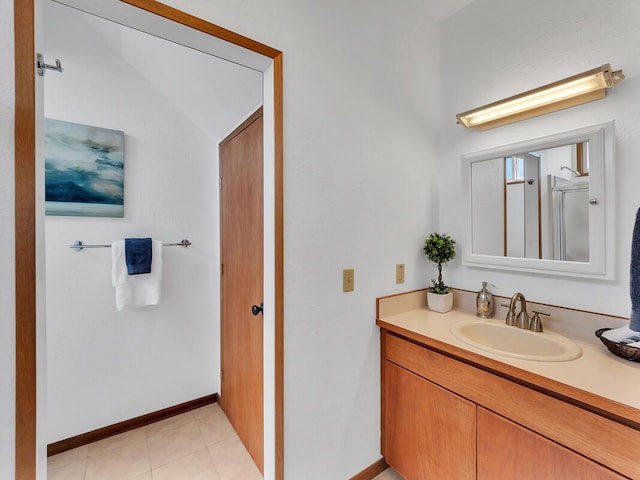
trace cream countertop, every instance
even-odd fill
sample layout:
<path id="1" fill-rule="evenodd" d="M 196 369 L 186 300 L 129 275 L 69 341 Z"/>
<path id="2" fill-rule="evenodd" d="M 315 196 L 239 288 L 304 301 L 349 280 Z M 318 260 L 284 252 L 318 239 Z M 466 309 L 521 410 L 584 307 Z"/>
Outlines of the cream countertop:
<path id="1" fill-rule="evenodd" d="M 424 306 L 403 312 L 380 317 L 378 323 L 383 322 L 391 326 L 465 350 L 513 367 L 559 382 L 633 408 L 640 410 L 640 363 L 630 362 L 611 354 L 604 346 L 572 338 L 582 348 L 582 355 L 574 360 L 562 362 L 547 362 L 517 359 L 492 353 L 472 346 L 456 338 L 450 331 L 450 326 L 459 321 L 471 319 L 481 320 L 474 315 L 457 309 L 444 314 L 433 312 Z M 501 321 L 498 317 L 495 321 Z"/>

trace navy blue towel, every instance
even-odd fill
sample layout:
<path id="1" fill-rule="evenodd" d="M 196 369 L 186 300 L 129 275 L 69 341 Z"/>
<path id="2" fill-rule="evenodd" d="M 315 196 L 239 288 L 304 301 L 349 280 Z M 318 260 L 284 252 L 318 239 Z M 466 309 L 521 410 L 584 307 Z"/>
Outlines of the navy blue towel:
<path id="1" fill-rule="evenodd" d="M 636 214 L 636 218 L 633 231 L 631 251 L 630 274 L 630 292 L 631 302 L 630 329 L 636 331 L 640 331 L 640 207 Z"/>
<path id="2" fill-rule="evenodd" d="M 125 238 L 125 254 L 127 269 L 129 275 L 146 274 L 151 272 L 152 254 L 152 238 Z"/>

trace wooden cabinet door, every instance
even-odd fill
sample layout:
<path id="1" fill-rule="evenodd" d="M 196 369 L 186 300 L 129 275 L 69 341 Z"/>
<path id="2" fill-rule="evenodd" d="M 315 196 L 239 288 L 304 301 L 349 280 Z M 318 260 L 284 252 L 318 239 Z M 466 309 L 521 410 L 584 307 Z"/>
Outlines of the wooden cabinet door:
<path id="1" fill-rule="evenodd" d="M 570 479 L 591 480 L 622 480 L 626 478 L 546 438 L 484 408 L 477 407 L 477 439 L 478 445 L 477 480 L 566 480 Z"/>
<path id="2" fill-rule="evenodd" d="M 385 409 L 384 431 L 385 439 L 385 458 L 388 464 L 392 466 L 407 480 L 450 479 L 460 480 L 475 479 L 476 457 L 476 405 L 386 360 L 384 381 Z"/>

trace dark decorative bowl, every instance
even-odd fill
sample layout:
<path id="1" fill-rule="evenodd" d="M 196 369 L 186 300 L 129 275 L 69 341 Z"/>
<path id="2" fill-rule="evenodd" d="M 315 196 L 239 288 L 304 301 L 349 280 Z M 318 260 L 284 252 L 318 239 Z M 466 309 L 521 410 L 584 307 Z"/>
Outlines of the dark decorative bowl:
<path id="1" fill-rule="evenodd" d="M 603 328 L 596 331 L 595 334 L 606 347 L 614 354 L 622 358 L 632 361 L 636 362 L 640 362 L 640 348 L 630 346 L 611 341 L 601 335 L 612 328 Z"/>

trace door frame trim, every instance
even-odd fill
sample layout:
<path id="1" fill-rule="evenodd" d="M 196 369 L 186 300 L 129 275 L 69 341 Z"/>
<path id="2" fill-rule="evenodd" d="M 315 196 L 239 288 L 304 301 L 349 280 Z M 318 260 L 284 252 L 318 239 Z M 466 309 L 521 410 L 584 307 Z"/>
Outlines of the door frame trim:
<path id="1" fill-rule="evenodd" d="M 14 168 L 15 198 L 15 335 L 16 351 L 15 406 L 15 479 L 35 479 L 37 466 L 36 455 L 36 249 L 36 194 L 35 161 L 36 157 L 35 124 L 35 32 L 34 24 L 35 12 L 33 1 L 14 0 L 15 108 L 14 142 L 15 148 Z"/>
<path id="2" fill-rule="evenodd" d="M 16 336 L 15 472 L 17 480 L 31 480 L 36 478 L 37 464 L 36 407 L 36 356 L 37 352 L 36 337 L 36 180 L 35 23 L 35 0 L 14 0 L 15 104 L 15 174 L 15 312 Z M 263 55 L 272 59 L 274 107 L 274 248 L 275 270 L 274 274 L 275 382 L 275 479 L 284 479 L 284 260 L 283 123 L 283 53 L 278 50 L 176 9 L 151 0 L 119 0 L 130 5 Z"/>

